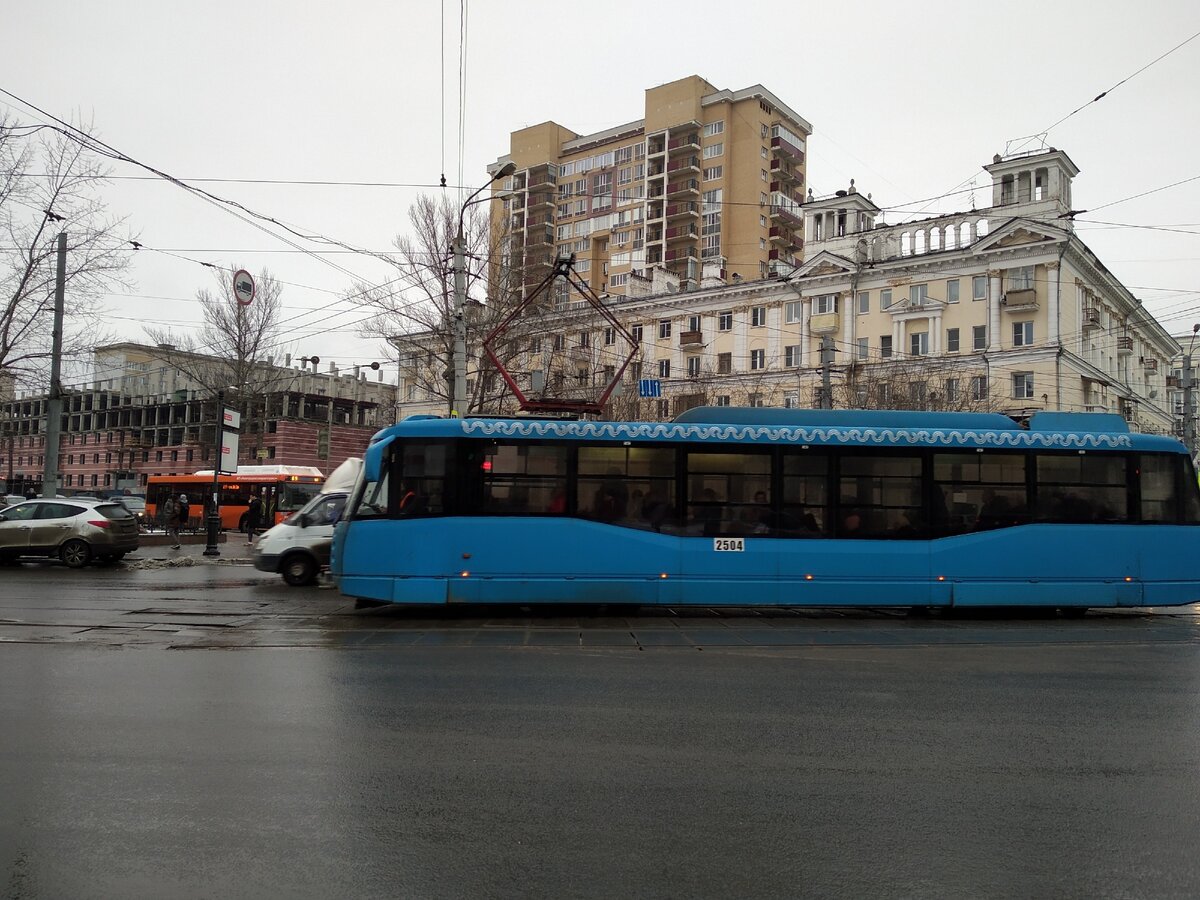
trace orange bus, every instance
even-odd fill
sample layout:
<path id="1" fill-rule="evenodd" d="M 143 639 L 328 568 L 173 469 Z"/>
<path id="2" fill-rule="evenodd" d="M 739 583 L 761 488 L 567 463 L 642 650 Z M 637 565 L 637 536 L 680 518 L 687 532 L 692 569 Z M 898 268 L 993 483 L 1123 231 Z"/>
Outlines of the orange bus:
<path id="1" fill-rule="evenodd" d="M 262 500 L 264 512 L 259 527 L 268 528 L 300 509 L 320 491 L 325 479 L 320 470 L 314 467 L 277 465 L 239 465 L 237 475 L 220 475 L 218 481 L 220 493 L 220 516 L 222 529 L 245 531 L 250 497 L 256 495 Z M 188 530 L 204 528 L 205 509 L 213 490 L 213 472 L 201 470 L 189 475 L 150 476 L 147 483 L 146 500 L 146 518 L 157 527 L 161 527 L 158 512 L 167 496 L 186 495 L 190 504 Z"/>

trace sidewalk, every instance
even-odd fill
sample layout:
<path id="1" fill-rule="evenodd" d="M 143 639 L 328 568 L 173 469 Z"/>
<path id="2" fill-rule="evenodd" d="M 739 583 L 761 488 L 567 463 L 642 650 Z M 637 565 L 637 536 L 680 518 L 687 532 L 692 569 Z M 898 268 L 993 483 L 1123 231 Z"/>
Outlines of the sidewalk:
<path id="1" fill-rule="evenodd" d="M 219 556 L 207 557 L 202 554 L 207 545 L 207 537 L 203 534 L 180 534 L 180 548 L 174 548 L 172 539 L 161 532 L 146 532 L 139 537 L 139 549 L 129 554 L 125 560 L 132 562 L 151 560 L 164 560 L 169 561 L 187 558 L 196 563 L 252 564 L 251 549 L 242 533 L 221 533 L 217 546 Z"/>

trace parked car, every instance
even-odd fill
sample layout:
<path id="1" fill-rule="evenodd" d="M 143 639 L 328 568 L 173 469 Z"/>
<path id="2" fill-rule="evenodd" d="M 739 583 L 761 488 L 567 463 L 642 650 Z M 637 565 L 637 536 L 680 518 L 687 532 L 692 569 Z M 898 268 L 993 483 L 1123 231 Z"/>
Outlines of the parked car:
<path id="1" fill-rule="evenodd" d="M 146 501 L 144 497 L 129 495 L 123 496 L 115 496 L 110 499 L 119 503 L 132 513 L 141 529 L 148 529 L 151 525 L 146 512 Z"/>
<path id="2" fill-rule="evenodd" d="M 116 561 L 138 548 L 138 526 L 133 514 L 121 504 L 107 501 L 68 498 L 32 500 L 26 501 L 0 511 L 0 561 L 10 562 L 22 556 L 56 556 L 71 568 L 81 568 L 93 560 Z"/>

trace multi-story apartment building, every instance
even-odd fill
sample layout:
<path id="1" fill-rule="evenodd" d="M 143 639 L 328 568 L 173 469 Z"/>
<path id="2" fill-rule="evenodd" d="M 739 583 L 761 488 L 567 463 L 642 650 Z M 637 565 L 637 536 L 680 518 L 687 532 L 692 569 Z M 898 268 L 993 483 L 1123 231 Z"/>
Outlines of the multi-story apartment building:
<path id="1" fill-rule="evenodd" d="M 581 135 L 550 121 L 511 133 L 509 152 L 498 159 L 491 172 L 512 161 L 518 171 L 492 185 L 505 199 L 493 205 L 493 226 L 508 233 L 506 259 L 509 266 L 523 265 L 526 291 L 542 281 L 557 256 L 575 256 L 575 270 L 596 294 L 627 295 L 630 284 L 657 268 L 675 273 L 684 289 L 698 285 L 704 273 L 739 272 L 748 279 L 791 270 L 803 256 L 800 209 L 805 186 L 806 143 L 813 127 L 760 84 L 736 91 L 718 89 L 697 75 L 646 90 L 643 118 L 597 133 Z"/>
<path id="2" fill-rule="evenodd" d="M 218 408 L 215 395 L 187 373 L 205 358 L 166 346 L 121 343 L 95 348 L 93 377 L 87 385 L 65 389 L 59 456 L 61 489 L 68 491 L 142 490 L 150 475 L 185 474 L 210 467 Z M 255 392 L 237 404 L 243 409 L 239 464 L 313 465 L 327 472 L 349 456 L 361 455 L 375 430 L 394 421 L 395 386 L 369 379 L 362 367 L 343 374 L 331 365 L 327 373 L 288 361 L 286 365 L 263 364 L 255 369 Z M 30 395 L 0 403 L 0 463 L 8 491 L 40 489 L 43 476 L 47 404 L 45 395 Z"/>
<path id="3" fill-rule="evenodd" d="M 1122 413 L 1140 430 L 1170 434 L 1174 429 L 1167 371 L 1180 346 L 1074 233 L 1071 215 L 1072 181 L 1079 171 L 1065 153 L 1053 149 L 993 160 L 985 169 L 994 183 L 990 207 L 895 225 L 882 225 L 879 206 L 854 188 L 807 201 L 802 208 L 808 258 L 780 278 L 713 280 L 691 291 L 674 282 L 648 295 L 607 298 L 607 307 L 640 344 L 610 414 L 617 418 L 667 418 L 694 404 L 817 407 L 823 394 L 821 344 L 828 349 L 831 399 L 835 407 L 998 410 L 1019 417 L 1041 410 L 1109 411 Z M 535 338 L 515 374 L 533 392 L 539 383 L 550 396 L 595 393 L 629 350 L 619 332 L 604 325 L 589 304 L 560 304 L 543 338 Z M 406 412 L 443 412 L 445 407 L 406 390 L 399 408 Z M 635 386 L 643 377 L 660 381 L 661 398 L 639 401 Z"/>

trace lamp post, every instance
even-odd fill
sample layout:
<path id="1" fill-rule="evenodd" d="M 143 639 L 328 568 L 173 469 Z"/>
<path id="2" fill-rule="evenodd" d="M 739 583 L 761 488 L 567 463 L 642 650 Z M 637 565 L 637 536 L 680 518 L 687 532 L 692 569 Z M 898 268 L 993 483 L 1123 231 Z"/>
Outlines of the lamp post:
<path id="1" fill-rule="evenodd" d="M 516 164 L 510 161 L 500 167 L 488 182 L 468 197 L 461 207 L 458 217 L 456 236 L 453 241 L 453 263 L 455 312 L 453 358 L 453 390 L 451 416 L 461 418 L 465 415 L 467 402 L 466 390 L 466 283 L 465 248 L 463 227 L 466 210 L 472 203 L 483 202 L 494 198 L 479 198 L 479 194 L 488 189 L 496 180 L 513 174 L 516 170 Z"/>

